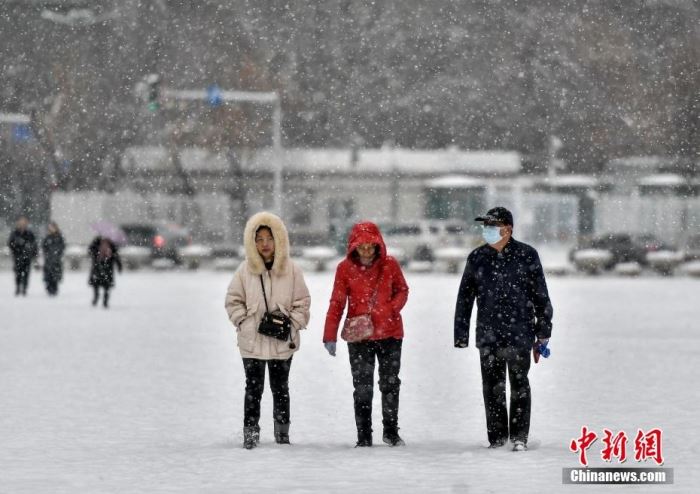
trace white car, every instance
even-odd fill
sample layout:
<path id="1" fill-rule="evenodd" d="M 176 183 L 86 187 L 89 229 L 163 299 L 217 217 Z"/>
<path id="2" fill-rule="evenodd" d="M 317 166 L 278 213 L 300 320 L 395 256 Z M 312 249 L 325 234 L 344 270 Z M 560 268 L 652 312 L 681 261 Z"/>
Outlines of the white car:
<path id="1" fill-rule="evenodd" d="M 394 250 L 402 251 L 405 255 L 405 260 L 435 261 L 435 251 L 447 247 L 473 247 L 478 240 L 476 235 L 470 231 L 466 224 L 457 220 L 419 220 L 410 222 L 388 223 L 380 223 L 379 227 L 389 251 Z"/>

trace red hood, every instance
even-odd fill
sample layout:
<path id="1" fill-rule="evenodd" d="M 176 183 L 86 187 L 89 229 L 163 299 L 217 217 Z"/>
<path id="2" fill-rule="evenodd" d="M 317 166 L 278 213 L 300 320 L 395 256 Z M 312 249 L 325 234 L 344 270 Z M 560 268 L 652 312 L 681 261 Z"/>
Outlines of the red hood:
<path id="1" fill-rule="evenodd" d="M 379 245 L 379 255 L 380 259 L 384 259 L 387 255 L 386 248 L 383 238 L 377 225 L 371 222 L 362 222 L 354 225 L 351 230 L 348 237 L 348 246 L 346 255 L 350 259 L 353 251 L 362 243 L 371 243 Z"/>

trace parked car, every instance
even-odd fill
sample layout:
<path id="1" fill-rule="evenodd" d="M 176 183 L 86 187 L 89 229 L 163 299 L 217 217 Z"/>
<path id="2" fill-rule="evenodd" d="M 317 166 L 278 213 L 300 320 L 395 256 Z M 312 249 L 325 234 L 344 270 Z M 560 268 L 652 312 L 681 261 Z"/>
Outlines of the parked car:
<path id="1" fill-rule="evenodd" d="M 608 270 L 613 268 L 616 264 L 628 262 L 636 262 L 641 265 L 646 262 L 646 251 L 644 247 L 634 242 L 631 235 L 624 233 L 609 233 L 580 239 L 577 246 L 572 249 L 569 254 L 570 261 L 574 262 L 575 253 L 586 250 L 595 250 L 608 251 L 611 255 L 604 263 L 603 268 Z"/>
<path id="2" fill-rule="evenodd" d="M 668 251 L 677 251 L 677 247 L 671 244 L 663 242 L 655 236 L 651 234 L 642 234 L 633 237 L 633 239 L 639 246 L 643 248 L 647 254 L 651 252 Z"/>
<path id="3" fill-rule="evenodd" d="M 645 267 L 648 263 L 647 254 L 654 252 L 667 251 L 677 251 L 676 247 L 662 242 L 658 238 L 651 234 L 632 235 L 625 233 L 608 233 L 590 237 L 582 238 L 576 247 L 571 250 L 569 254 L 569 258 L 573 263 L 576 252 L 587 250 L 598 250 L 610 252 L 611 256 L 604 264 L 604 269 L 612 269 L 616 264 L 631 262 L 635 262 Z"/>
<path id="4" fill-rule="evenodd" d="M 153 223 L 122 224 L 120 227 L 126 235 L 127 239 L 126 245 L 141 247 L 145 247 L 151 249 L 151 255 L 152 259 L 170 259 L 178 264 L 182 262 L 177 250 L 191 244 L 191 237 L 187 229 L 176 224 L 165 222 Z"/>
<path id="5" fill-rule="evenodd" d="M 379 225 L 387 247 L 403 251 L 407 259 L 421 261 L 434 261 L 436 250 L 445 247 L 463 247 L 472 246 L 475 237 L 470 233 L 466 224 L 456 220 L 419 220 L 413 222 L 383 223 Z"/>

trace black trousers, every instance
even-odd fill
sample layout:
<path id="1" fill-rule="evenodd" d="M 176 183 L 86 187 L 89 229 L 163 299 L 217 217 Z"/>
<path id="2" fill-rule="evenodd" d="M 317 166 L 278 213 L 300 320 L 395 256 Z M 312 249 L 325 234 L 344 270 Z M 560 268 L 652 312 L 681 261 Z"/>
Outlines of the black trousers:
<path id="1" fill-rule="evenodd" d="M 375 357 L 379 365 L 379 386 L 382 396 L 382 404 L 383 426 L 385 430 L 398 431 L 399 392 L 401 382 L 399 376 L 401 361 L 402 340 L 390 338 L 382 340 L 353 343 L 348 343 L 349 355 L 354 388 L 354 404 L 356 424 L 359 436 L 371 437 L 372 425 L 373 380 L 374 376 Z"/>
<path id="2" fill-rule="evenodd" d="M 103 290 L 103 301 L 104 305 L 107 305 L 109 300 L 109 295 L 110 287 L 108 286 L 102 286 Z M 99 300 L 99 290 L 100 286 L 98 285 L 93 285 L 93 304 L 97 304 Z"/>
<path id="3" fill-rule="evenodd" d="M 45 271 L 44 276 L 44 280 L 47 292 L 51 295 L 56 295 L 58 292 L 58 285 L 59 281 L 57 276 L 50 272 Z"/>
<path id="4" fill-rule="evenodd" d="M 31 270 L 31 260 L 26 261 L 15 261 L 14 266 L 15 275 L 16 287 L 18 294 L 21 290 L 24 293 L 27 289 L 29 278 Z"/>
<path id="5" fill-rule="evenodd" d="M 249 427 L 258 425 L 260 417 L 260 404 L 264 388 L 266 365 L 269 370 L 269 378 L 273 401 L 273 418 L 277 422 L 287 425 L 290 421 L 290 400 L 288 383 L 292 357 L 287 360 L 265 360 L 249 358 L 243 358 L 243 363 L 246 376 L 244 411 L 244 426 Z"/>
<path id="6" fill-rule="evenodd" d="M 531 394 L 528 376 L 530 365 L 530 354 L 531 350 L 512 347 L 503 348 L 480 348 L 480 357 L 484 402 L 485 407 L 488 439 L 491 444 L 505 442 L 509 439 L 527 442 L 530 424 L 531 402 Z M 506 406 L 506 371 L 510 382 L 510 413 L 508 413 Z"/>
<path id="7" fill-rule="evenodd" d="M 58 293 L 58 282 L 54 279 L 46 279 L 45 282 L 47 292 L 51 295 L 54 295 Z"/>

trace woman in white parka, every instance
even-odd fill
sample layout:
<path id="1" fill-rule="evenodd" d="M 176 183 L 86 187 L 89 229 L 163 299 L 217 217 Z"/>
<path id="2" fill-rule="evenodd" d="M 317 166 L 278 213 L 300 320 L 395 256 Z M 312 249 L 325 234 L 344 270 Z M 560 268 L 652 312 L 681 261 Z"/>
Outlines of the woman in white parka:
<path id="1" fill-rule="evenodd" d="M 245 261 L 239 266 L 227 290 L 225 305 L 230 320 L 237 329 L 237 338 L 246 376 L 244 412 L 244 448 L 253 449 L 259 442 L 260 403 L 264 387 L 265 368 L 269 368 L 269 380 L 273 398 L 274 435 L 277 444 L 289 444 L 290 403 L 288 381 L 293 354 L 299 349 L 300 343 L 299 331 L 305 328 L 309 319 L 310 296 L 301 270 L 289 257 L 289 241 L 286 228 L 279 216 L 266 212 L 261 212 L 248 219 L 244 232 Z M 257 330 L 268 307 L 270 312 L 280 311 L 291 319 L 291 338 L 285 341 L 261 334 Z"/>

